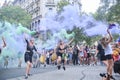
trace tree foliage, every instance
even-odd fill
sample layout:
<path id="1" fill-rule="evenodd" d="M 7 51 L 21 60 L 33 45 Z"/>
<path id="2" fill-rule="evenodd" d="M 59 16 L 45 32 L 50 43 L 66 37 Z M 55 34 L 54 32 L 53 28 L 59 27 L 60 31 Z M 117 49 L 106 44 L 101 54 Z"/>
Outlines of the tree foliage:
<path id="1" fill-rule="evenodd" d="M 120 5 L 120 0 L 101 0 L 101 4 L 103 5 L 99 6 L 99 7 L 95 14 L 94 13 L 94 17 L 98 20 L 104 20 L 110 22 L 118 22 L 120 25 L 120 7 L 119 3 Z"/>
<path id="2" fill-rule="evenodd" d="M 114 40 L 115 41 L 119 38 L 119 34 L 114 34 L 112 35 Z"/>
<path id="3" fill-rule="evenodd" d="M 86 36 L 83 28 L 80 29 L 79 27 L 74 27 L 73 30 L 67 32 L 69 33 L 74 32 L 75 33 L 74 38 L 74 43 L 77 44 L 80 42 L 83 42 L 85 40 Z"/>
<path id="4" fill-rule="evenodd" d="M 69 2 L 65 0 L 61 0 L 57 5 L 58 12 L 64 11 L 63 10 L 64 6 L 69 5 L 67 4 L 71 4 Z"/>
<path id="5" fill-rule="evenodd" d="M 110 0 L 101 0 L 101 4 L 97 10 L 94 15 L 95 19 L 98 20 L 106 21 L 106 18 L 108 17 L 106 17 L 108 9 L 109 9 L 110 5 Z"/>
<path id="6" fill-rule="evenodd" d="M 23 9 L 17 6 L 4 6 L 6 7 L 2 7 L 0 10 L 0 20 L 3 21 L 8 21 L 8 22 L 17 24 L 20 23 L 24 26 L 29 27 L 30 23 L 32 19 L 31 15 L 29 14 Z"/>
<path id="7" fill-rule="evenodd" d="M 107 16 L 107 20 L 110 22 L 116 22 L 120 24 L 120 5 L 118 4 L 112 6 L 111 7 L 108 11 Z"/>

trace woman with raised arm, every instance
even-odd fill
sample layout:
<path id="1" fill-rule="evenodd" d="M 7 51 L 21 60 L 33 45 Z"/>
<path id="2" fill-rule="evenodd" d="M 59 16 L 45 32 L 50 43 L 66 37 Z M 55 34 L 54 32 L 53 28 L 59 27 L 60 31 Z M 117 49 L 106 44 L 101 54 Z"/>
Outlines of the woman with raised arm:
<path id="1" fill-rule="evenodd" d="M 65 49 L 66 50 L 68 45 L 73 41 L 73 39 L 67 44 L 66 44 L 62 41 L 60 39 L 60 41 L 57 48 L 57 66 L 59 70 L 61 67 L 61 61 L 63 64 L 63 68 L 65 71 L 65 68 L 66 70 L 65 65 L 67 61 L 67 57 L 65 53 Z"/>
<path id="2" fill-rule="evenodd" d="M 34 39 L 32 37 L 29 42 L 25 37 L 26 44 L 27 43 L 25 55 L 24 54 L 25 61 L 27 65 L 26 68 L 26 72 L 25 79 L 29 78 L 27 77 L 30 76 L 30 70 L 32 66 L 32 57 L 35 50 L 37 53 L 38 53 L 36 48 L 34 44 Z"/>
<path id="3" fill-rule="evenodd" d="M 111 43 L 113 39 L 111 33 L 110 34 L 109 29 L 107 29 L 107 32 L 109 36 L 109 38 L 105 37 L 100 40 L 102 45 L 104 49 L 105 55 L 104 53 L 105 57 L 105 60 L 103 61 L 107 67 L 107 77 L 106 75 L 107 80 L 109 80 L 111 79 L 109 78 L 114 79 L 112 75 L 113 64 L 112 51 L 112 46 L 111 48 L 110 41 Z M 105 74 L 101 75 L 101 76 L 105 76 L 103 75 Z"/>
<path id="4" fill-rule="evenodd" d="M 0 46 L 0 55 L 1 53 L 3 48 L 6 47 L 6 43 L 4 39 L 4 37 L 2 37 L 3 44 Z"/>

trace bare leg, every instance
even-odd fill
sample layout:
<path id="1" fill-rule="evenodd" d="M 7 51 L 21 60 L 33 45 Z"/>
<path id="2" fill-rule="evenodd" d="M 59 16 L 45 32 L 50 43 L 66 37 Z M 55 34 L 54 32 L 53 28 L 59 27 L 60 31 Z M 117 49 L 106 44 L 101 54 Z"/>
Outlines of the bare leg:
<path id="1" fill-rule="evenodd" d="M 66 57 L 63 61 L 63 67 L 64 71 L 66 69 L 65 66 L 66 62 L 67 64 L 67 59 Z"/>
<path id="2" fill-rule="evenodd" d="M 61 57 L 59 56 L 58 55 L 57 64 L 60 65 L 61 61 Z"/>
<path id="3" fill-rule="evenodd" d="M 111 59 L 112 60 L 108 60 L 109 66 L 109 73 L 107 74 L 112 75 L 113 64 L 113 60 Z"/>
<path id="4" fill-rule="evenodd" d="M 22 61 L 19 57 L 19 62 L 18 67 L 21 67 Z"/>
<path id="5" fill-rule="evenodd" d="M 109 68 L 108 77 L 110 80 L 110 78 L 114 80 L 116 79 L 112 76 L 113 64 L 113 59 L 109 59 L 111 60 L 108 60 Z"/>
<path id="6" fill-rule="evenodd" d="M 57 61 L 58 69 L 60 69 L 61 59 L 61 57 L 59 55 Z"/>
<path id="7" fill-rule="evenodd" d="M 24 78 L 28 78 L 28 73 L 29 75 L 30 71 L 32 65 L 28 60 L 26 68 L 26 77 Z"/>
<path id="8" fill-rule="evenodd" d="M 109 71 L 109 69 L 108 60 L 104 60 L 106 61 L 101 61 L 106 65 L 107 69 L 107 74 Z"/>

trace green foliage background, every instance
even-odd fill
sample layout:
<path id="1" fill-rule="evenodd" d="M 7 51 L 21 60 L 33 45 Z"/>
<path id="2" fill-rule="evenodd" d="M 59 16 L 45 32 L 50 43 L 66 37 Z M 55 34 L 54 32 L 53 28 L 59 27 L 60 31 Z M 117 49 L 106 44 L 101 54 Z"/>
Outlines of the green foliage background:
<path id="1" fill-rule="evenodd" d="M 30 14 L 29 14 L 23 9 L 17 6 L 7 6 L 0 8 L 0 20 L 3 21 L 8 21 L 8 22 L 17 24 L 20 23 L 24 26 L 27 27 L 29 27 L 30 23 L 32 20 L 32 18 Z"/>

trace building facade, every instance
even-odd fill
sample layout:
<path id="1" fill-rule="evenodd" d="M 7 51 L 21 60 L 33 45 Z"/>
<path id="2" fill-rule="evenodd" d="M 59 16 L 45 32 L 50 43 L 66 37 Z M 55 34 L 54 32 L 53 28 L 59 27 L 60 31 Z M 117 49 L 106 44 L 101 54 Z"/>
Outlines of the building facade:
<path id="1" fill-rule="evenodd" d="M 13 3 L 13 5 L 19 6 L 24 9 L 29 13 L 32 15 L 32 21 L 30 26 L 31 30 L 37 30 L 35 31 L 40 30 L 39 27 L 40 29 L 39 25 L 40 27 L 41 18 L 44 18 L 48 11 L 56 11 L 57 9 L 57 3 L 62 0 L 15 0 Z M 80 0 L 66 0 L 69 1 L 71 3 L 73 3 L 73 1 L 75 5 L 76 2 L 80 2 Z"/>
<path id="2" fill-rule="evenodd" d="M 55 0 L 15 0 L 13 3 L 13 5 L 19 6 L 24 9 L 29 13 L 32 15 L 32 21 L 30 27 L 31 25 L 31 30 L 39 30 L 40 21 L 42 17 L 45 17 L 46 13 L 50 10 L 54 10 L 55 12 L 56 8 L 56 5 L 54 1 Z"/>

